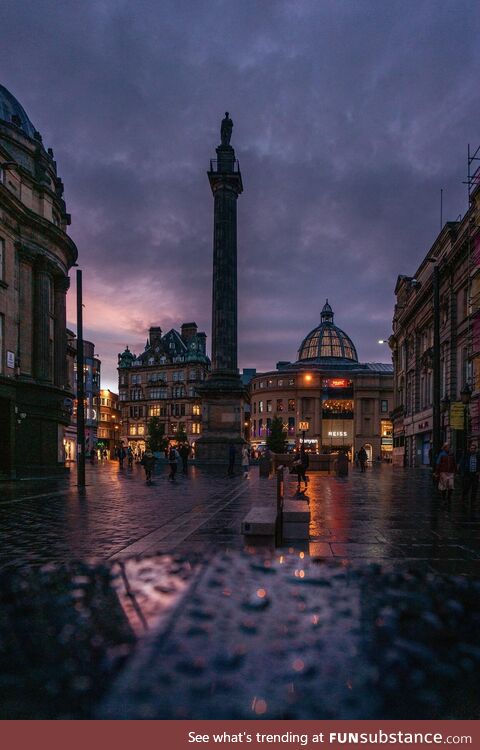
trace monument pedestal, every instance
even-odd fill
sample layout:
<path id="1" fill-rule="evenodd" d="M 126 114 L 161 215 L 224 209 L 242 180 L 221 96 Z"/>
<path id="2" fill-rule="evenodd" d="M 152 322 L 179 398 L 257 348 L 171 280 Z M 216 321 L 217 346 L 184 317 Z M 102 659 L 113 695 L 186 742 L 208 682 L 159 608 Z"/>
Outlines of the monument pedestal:
<path id="1" fill-rule="evenodd" d="M 196 442 L 195 447 L 196 459 L 199 463 L 208 464 L 229 464 L 229 446 L 234 445 L 236 450 L 235 465 L 240 465 L 242 448 L 245 443 L 244 437 L 245 403 L 247 393 L 239 375 L 217 371 L 198 389 L 202 398 L 202 436 Z"/>

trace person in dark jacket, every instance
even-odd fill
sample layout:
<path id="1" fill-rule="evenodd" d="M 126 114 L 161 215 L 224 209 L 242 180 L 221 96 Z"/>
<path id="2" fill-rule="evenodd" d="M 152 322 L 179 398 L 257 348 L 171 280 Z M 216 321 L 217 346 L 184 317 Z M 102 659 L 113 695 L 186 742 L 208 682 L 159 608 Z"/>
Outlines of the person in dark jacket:
<path id="1" fill-rule="evenodd" d="M 452 494 L 454 487 L 454 479 L 457 468 L 455 458 L 451 450 L 448 442 L 443 445 L 443 446 L 436 460 L 436 473 L 438 477 L 438 488 L 441 493 L 443 500 L 450 504 Z"/>
<path id="2" fill-rule="evenodd" d="M 305 449 L 304 445 L 302 444 L 297 458 L 294 463 L 297 469 L 296 473 L 297 473 L 298 490 L 300 493 L 301 487 L 301 482 L 304 481 L 304 489 L 306 490 L 308 481 L 309 481 L 306 473 L 308 469 L 309 465 L 309 458 L 308 454 Z"/>
<path id="3" fill-rule="evenodd" d="M 150 450 L 147 450 L 144 455 L 140 462 L 143 466 L 145 471 L 145 475 L 147 484 L 151 484 L 151 479 L 153 471 L 155 466 L 156 458 Z"/>
<path id="4" fill-rule="evenodd" d="M 183 474 L 188 475 L 188 461 L 190 454 L 190 449 L 189 444 L 185 443 L 180 446 L 179 451 L 180 456 L 182 461 L 182 470 Z"/>
<path id="5" fill-rule="evenodd" d="M 462 500 L 465 501 L 469 500 L 472 512 L 476 502 L 479 481 L 480 469 L 480 454 L 475 443 L 471 443 L 468 452 L 462 456 L 459 467 L 462 478 Z"/>
<path id="6" fill-rule="evenodd" d="M 360 468 L 362 474 L 366 471 L 366 465 L 368 458 L 367 452 L 366 451 L 364 447 L 362 446 L 358 453 L 358 460 L 360 464 Z"/>

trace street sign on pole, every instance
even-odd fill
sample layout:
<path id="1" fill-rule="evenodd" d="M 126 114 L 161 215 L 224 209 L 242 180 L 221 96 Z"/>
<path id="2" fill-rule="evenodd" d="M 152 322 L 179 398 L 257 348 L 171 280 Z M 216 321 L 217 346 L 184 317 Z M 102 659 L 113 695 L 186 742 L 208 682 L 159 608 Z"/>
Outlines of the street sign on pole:
<path id="1" fill-rule="evenodd" d="M 307 421 L 300 421 L 298 426 L 299 430 L 300 431 L 305 432 L 303 431 L 308 431 L 309 427 L 309 422 Z"/>
<path id="2" fill-rule="evenodd" d="M 451 403 L 450 408 L 450 428 L 457 430 L 464 430 L 464 411 L 465 407 L 461 401 Z"/>

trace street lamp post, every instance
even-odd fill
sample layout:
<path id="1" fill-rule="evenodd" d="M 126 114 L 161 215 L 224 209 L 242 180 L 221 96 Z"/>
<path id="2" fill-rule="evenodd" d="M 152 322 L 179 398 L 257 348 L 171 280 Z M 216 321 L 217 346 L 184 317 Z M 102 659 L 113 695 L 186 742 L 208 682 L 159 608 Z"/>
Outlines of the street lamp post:
<path id="1" fill-rule="evenodd" d="M 462 389 L 460 393 L 461 400 L 464 406 L 464 419 L 463 442 L 463 454 L 466 455 L 468 447 L 469 408 L 471 397 L 472 390 L 467 381 Z"/>
<path id="2" fill-rule="evenodd" d="M 446 433 L 445 420 L 445 416 L 449 409 L 450 405 L 450 398 L 446 392 L 441 402 L 442 422 L 442 439 L 445 444 L 446 440 Z"/>

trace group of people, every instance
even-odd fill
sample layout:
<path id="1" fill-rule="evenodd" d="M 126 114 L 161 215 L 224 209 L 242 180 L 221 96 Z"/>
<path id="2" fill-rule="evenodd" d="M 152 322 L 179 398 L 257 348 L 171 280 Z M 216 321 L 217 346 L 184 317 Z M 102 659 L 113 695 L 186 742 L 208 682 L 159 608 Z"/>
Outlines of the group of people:
<path id="1" fill-rule="evenodd" d="M 446 442 L 433 463 L 433 478 L 437 483 L 443 500 L 449 507 L 454 487 L 456 473 L 460 474 L 462 479 L 462 499 L 465 503 L 469 500 L 472 511 L 475 505 L 480 477 L 480 455 L 476 443 L 472 442 L 467 450 L 461 457 L 458 464 L 448 442 Z"/>

